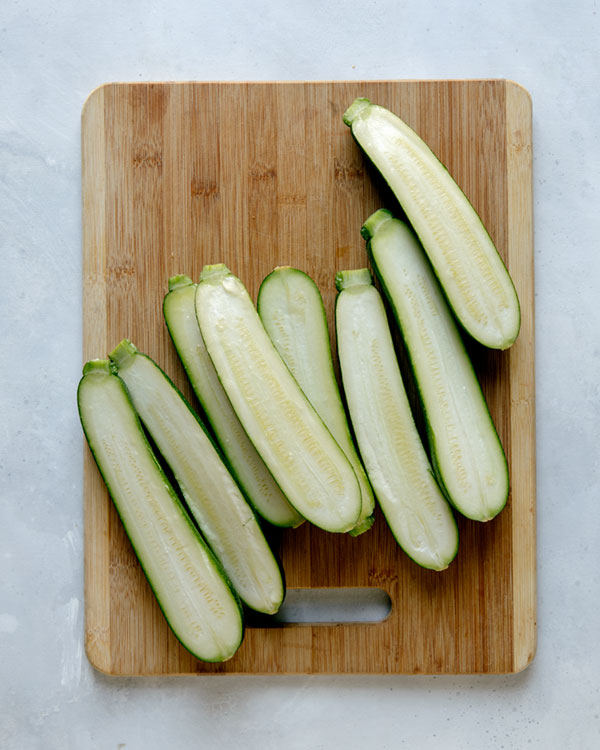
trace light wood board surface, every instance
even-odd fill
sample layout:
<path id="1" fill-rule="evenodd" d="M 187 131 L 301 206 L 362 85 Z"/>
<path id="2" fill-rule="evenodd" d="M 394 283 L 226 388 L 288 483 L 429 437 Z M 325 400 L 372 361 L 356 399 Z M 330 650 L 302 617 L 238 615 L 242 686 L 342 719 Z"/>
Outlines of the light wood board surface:
<path id="1" fill-rule="evenodd" d="M 359 229 L 367 216 L 382 205 L 397 211 L 397 203 L 369 166 L 342 120 L 343 112 L 356 96 L 365 96 L 397 113 L 425 139 L 475 205 L 510 270 L 521 301 L 522 326 L 518 341 L 507 352 L 487 351 L 473 345 L 470 351 L 509 462 L 512 492 L 504 512 L 486 525 L 459 518 L 460 548 L 456 560 L 441 574 L 419 568 L 399 549 L 378 510 L 374 528 L 358 538 L 328 534 L 306 524 L 275 537 L 289 587 L 381 587 L 391 595 L 392 614 L 382 623 L 248 627 L 242 647 L 231 661 L 221 665 L 205 664 L 188 655 L 170 632 L 142 573 L 86 446 L 84 474 L 85 534 L 85 621 L 87 654 L 96 668 L 112 674 L 250 673 L 505 673 L 522 670 L 534 655 L 536 638 L 535 515 L 535 451 L 531 103 L 526 91 L 509 81 L 477 80 L 285 83 L 196 83 L 108 84 L 91 93 L 82 113 L 84 360 L 105 356 L 126 336 L 157 362 L 196 405 L 163 323 L 161 307 L 169 276 L 183 272 L 197 281 L 203 264 L 223 262 L 244 281 L 255 300 L 260 281 L 277 265 L 293 265 L 311 274 L 320 288 L 332 326 L 336 270 L 364 267 L 368 262 Z"/>

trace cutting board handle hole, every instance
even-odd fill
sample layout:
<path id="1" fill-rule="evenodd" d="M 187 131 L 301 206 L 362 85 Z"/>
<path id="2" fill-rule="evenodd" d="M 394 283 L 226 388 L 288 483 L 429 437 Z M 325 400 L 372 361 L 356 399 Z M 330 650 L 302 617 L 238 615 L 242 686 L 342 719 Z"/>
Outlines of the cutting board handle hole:
<path id="1" fill-rule="evenodd" d="M 391 612 L 392 602 L 387 592 L 380 588 L 368 587 L 346 587 L 342 588 L 288 588 L 283 605 L 274 616 L 267 616 L 249 612 L 246 618 L 246 624 L 251 627 L 277 627 L 295 625 L 322 625 L 357 623 L 379 623 L 384 621 Z"/>

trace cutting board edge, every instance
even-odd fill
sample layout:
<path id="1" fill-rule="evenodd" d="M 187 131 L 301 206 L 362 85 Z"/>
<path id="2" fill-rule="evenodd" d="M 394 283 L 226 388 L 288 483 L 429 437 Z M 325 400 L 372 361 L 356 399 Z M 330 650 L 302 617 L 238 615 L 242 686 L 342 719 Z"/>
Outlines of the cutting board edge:
<path id="1" fill-rule="evenodd" d="M 527 352 L 535 352 L 533 192 L 532 98 L 529 91 L 515 81 L 505 81 L 507 123 L 506 136 L 508 204 L 508 229 L 509 257 L 512 264 L 522 264 L 515 276 L 522 288 L 518 289 L 520 298 L 532 301 L 522 307 L 522 327 L 513 356 L 517 359 L 516 376 L 511 379 L 511 448 L 518 451 L 523 463 L 529 469 L 518 477 L 520 503 L 513 518 L 513 672 L 519 673 L 528 667 L 534 659 L 537 647 L 536 482 L 535 395 L 535 357 L 526 357 Z"/>
<path id="2" fill-rule="evenodd" d="M 117 86 L 135 87 L 152 86 L 167 86 L 207 85 L 232 86 L 257 84 L 274 86 L 287 85 L 301 86 L 308 85 L 346 84 L 351 85 L 358 83 L 369 85 L 392 83 L 413 84 L 460 83 L 502 83 L 517 87 L 531 100 L 532 96 L 528 89 L 522 84 L 511 79 L 500 77 L 477 77 L 473 78 L 440 78 L 424 79 L 414 78 L 348 79 L 260 80 L 249 79 L 245 80 L 210 79 L 206 80 L 195 79 L 177 80 L 121 81 L 106 81 L 97 85 L 88 93 L 83 102 L 81 112 L 82 120 L 86 115 L 86 110 L 94 105 L 94 98 L 103 97 L 106 89 Z"/>

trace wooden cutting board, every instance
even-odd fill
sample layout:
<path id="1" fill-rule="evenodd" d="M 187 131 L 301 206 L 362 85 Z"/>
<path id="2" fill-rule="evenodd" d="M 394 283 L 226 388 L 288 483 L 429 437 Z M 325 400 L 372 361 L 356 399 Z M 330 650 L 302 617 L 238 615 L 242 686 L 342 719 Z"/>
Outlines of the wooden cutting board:
<path id="1" fill-rule="evenodd" d="M 416 567 L 399 549 L 379 512 L 373 530 L 361 536 L 329 535 L 306 524 L 275 539 L 285 569 L 288 587 L 380 587 L 392 600 L 391 615 L 382 623 L 248 627 L 243 645 L 233 659 L 222 665 L 205 664 L 192 658 L 171 635 L 139 567 L 89 452 L 85 448 L 85 619 L 87 653 L 94 667 L 112 674 L 253 673 L 511 673 L 526 667 L 535 652 L 535 480 L 531 101 L 517 84 L 500 80 L 283 83 L 199 83 L 107 84 L 92 92 L 83 110 L 83 208 L 84 360 L 105 356 L 125 336 L 161 365 L 195 404 L 164 325 L 160 308 L 170 274 L 185 273 L 197 280 L 204 263 L 225 262 L 245 283 L 255 300 L 260 281 L 275 265 L 292 265 L 307 271 L 319 285 L 332 324 L 335 270 L 362 267 L 368 263 L 359 230 L 366 216 L 383 205 L 395 210 L 397 203 L 370 168 L 342 121 L 343 110 L 359 95 L 396 111 L 422 136 L 447 167 L 480 213 L 515 281 L 522 308 L 522 329 L 516 344 L 504 353 L 472 347 L 473 360 L 509 461 L 512 489 L 507 508 L 487 525 L 459 518 L 460 548 L 455 562 L 441 574 Z"/>

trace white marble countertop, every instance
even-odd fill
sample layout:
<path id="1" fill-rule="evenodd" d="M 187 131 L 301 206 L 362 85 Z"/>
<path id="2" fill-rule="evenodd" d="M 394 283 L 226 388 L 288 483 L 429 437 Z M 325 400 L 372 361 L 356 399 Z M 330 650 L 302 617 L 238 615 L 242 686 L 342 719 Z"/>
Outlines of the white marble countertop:
<path id="1" fill-rule="evenodd" d="M 0 543 L 0 746 L 8 750 L 189 748 L 193 747 L 300 748 L 586 748 L 600 748 L 600 485 L 599 481 L 600 403 L 599 215 L 600 26 L 597 1 L 438 2 L 378 0 L 317 2 L 150 2 L 13 0 L 0 10 L 0 241 L 2 245 L 2 391 Z M 538 557 L 538 653 L 532 665 L 520 675 L 495 677 L 293 677 L 109 678 L 93 671 L 83 652 L 82 503 L 81 431 L 74 402 L 81 364 L 80 110 L 88 93 L 100 83 L 116 80 L 302 80 L 385 78 L 495 78 L 514 78 L 532 93 L 534 116 L 534 177 L 537 356 Z"/>

